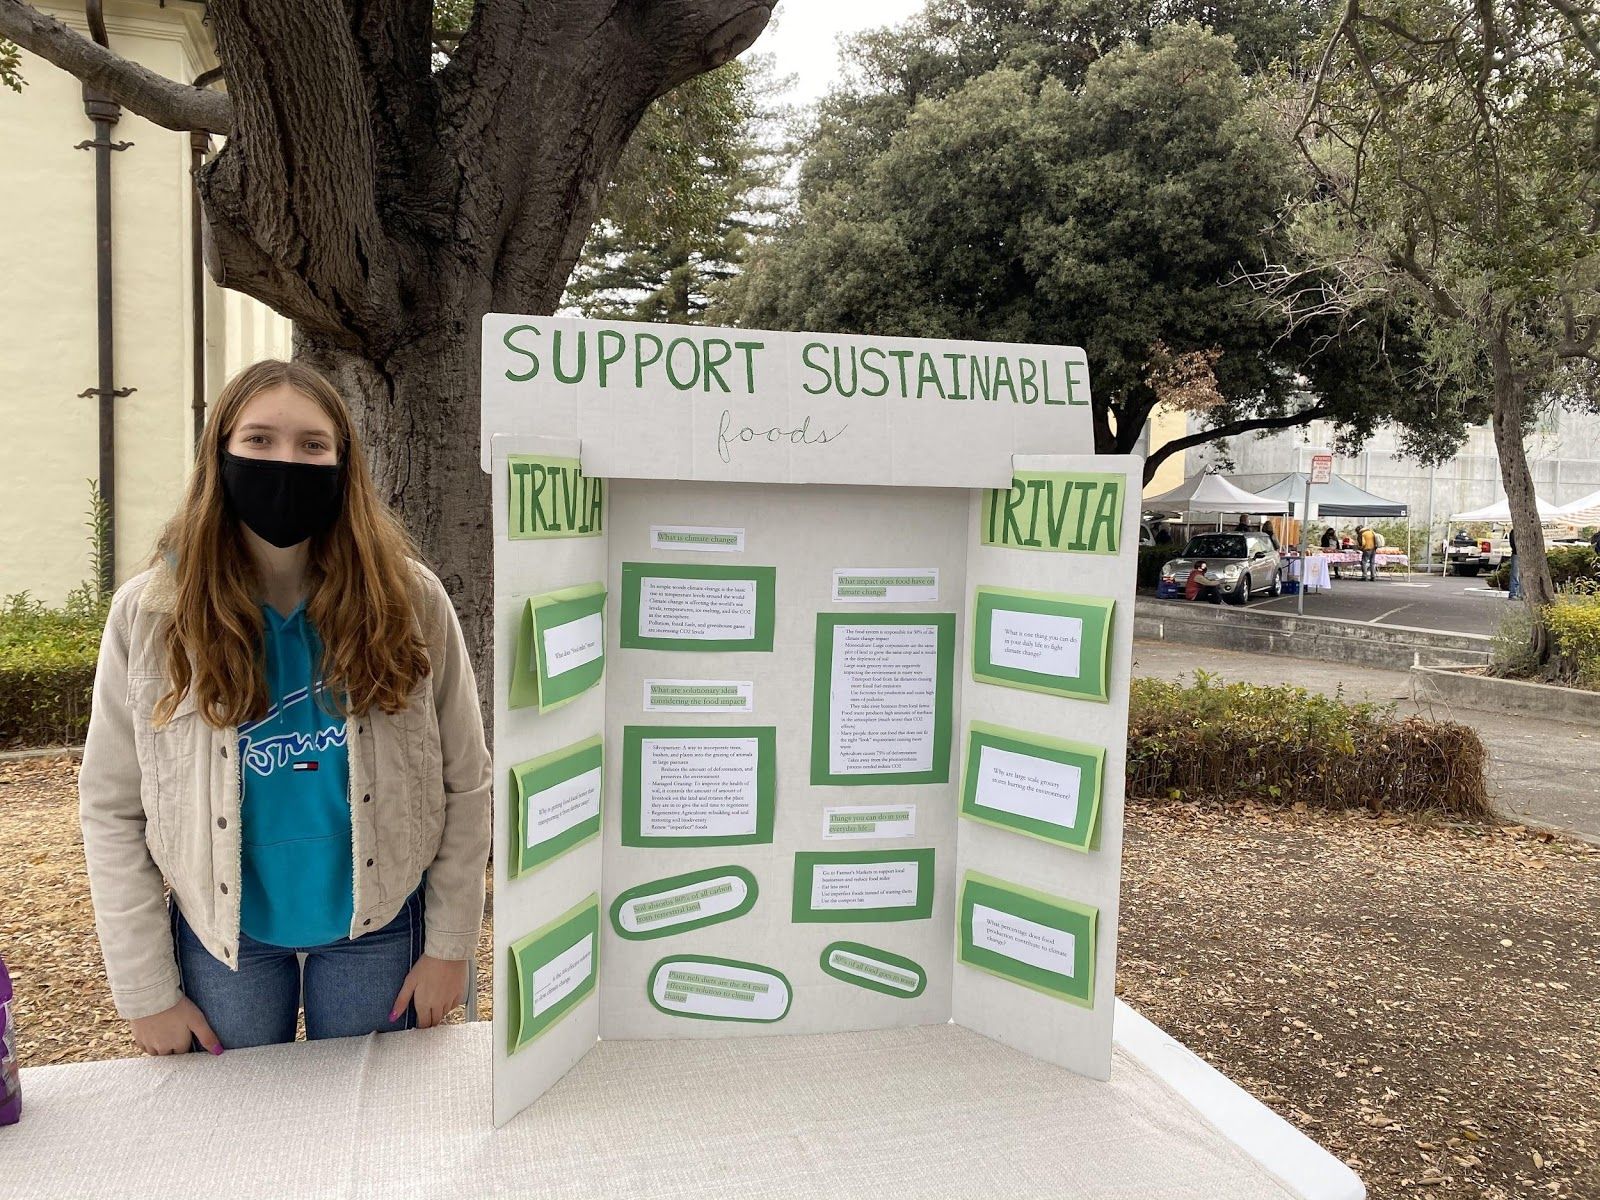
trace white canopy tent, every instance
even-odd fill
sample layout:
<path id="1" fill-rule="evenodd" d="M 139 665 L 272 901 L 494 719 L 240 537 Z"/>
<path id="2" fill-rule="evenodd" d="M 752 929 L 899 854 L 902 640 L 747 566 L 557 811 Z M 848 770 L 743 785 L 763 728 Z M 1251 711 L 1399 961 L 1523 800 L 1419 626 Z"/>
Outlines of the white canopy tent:
<path id="1" fill-rule="evenodd" d="M 1288 511 L 1288 504 L 1281 500 L 1264 497 L 1238 488 L 1219 475 L 1203 473 L 1187 477 L 1178 487 L 1158 496 L 1145 498 L 1142 502 L 1143 508 L 1154 511 L 1175 511 L 1189 516 L 1221 519 L 1224 514 L 1281 515 Z"/>
<path id="2" fill-rule="evenodd" d="M 1591 525 L 1600 525 L 1600 490 L 1580 498 L 1562 507 L 1559 511 L 1562 518 L 1576 526 L 1583 527 Z"/>
<path id="3" fill-rule="evenodd" d="M 1490 523 L 1507 523 L 1511 521 L 1509 501 L 1503 497 L 1498 503 L 1482 508 L 1454 514 L 1447 519 L 1451 523 L 1485 522 Z M 1535 497 L 1538 512 L 1542 523 L 1562 523 L 1569 519 L 1566 510 Z M 1596 500 L 1599 495 L 1587 499 Z"/>

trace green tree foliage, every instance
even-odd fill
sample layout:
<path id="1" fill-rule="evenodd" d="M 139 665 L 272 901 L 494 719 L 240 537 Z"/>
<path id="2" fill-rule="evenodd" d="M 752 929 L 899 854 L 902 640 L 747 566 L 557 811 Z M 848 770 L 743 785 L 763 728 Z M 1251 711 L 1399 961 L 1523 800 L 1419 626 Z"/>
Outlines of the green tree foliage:
<path id="1" fill-rule="evenodd" d="M 20 49 L 13 43 L 0 38 L 0 85 L 20 93 L 24 85 L 20 70 Z"/>
<path id="2" fill-rule="evenodd" d="M 1253 72 L 1281 59 L 1292 59 L 1324 23 L 1328 0 L 1029 0 L 929 0 L 922 12 L 901 26 L 866 32 L 850 42 L 847 57 L 848 78 L 821 105 L 818 136 L 804 167 L 811 178 L 827 178 L 858 171 L 866 160 L 882 152 L 919 102 L 943 97 L 990 71 L 1006 67 L 1058 80 L 1070 89 L 1081 85 L 1090 66 L 1109 52 L 1129 44 L 1147 44 L 1165 25 L 1189 20 L 1234 39 L 1239 62 Z"/>
<path id="3" fill-rule="evenodd" d="M 728 291 L 726 311 L 744 325 L 1082 345 L 1091 363 L 1097 450 L 1131 450 L 1156 402 L 1165 399 L 1203 415 L 1207 429 L 1161 448 L 1147 464 L 1209 438 L 1331 417 L 1356 437 L 1395 413 L 1436 430 L 1439 406 L 1416 390 L 1416 342 L 1410 330 L 1374 309 L 1337 339 L 1334 322 L 1305 326 L 1286 337 L 1282 318 L 1263 312 L 1248 287 L 1225 287 L 1241 267 L 1276 252 L 1273 239 L 1286 204 L 1307 182 L 1281 126 L 1254 97 L 1229 39 L 1188 24 L 1167 26 L 1092 60 L 1075 88 L 1014 50 L 979 56 L 980 75 L 917 100 L 879 150 L 838 134 L 838 123 L 824 113 L 802 176 L 798 209 Z M 870 79 L 889 80 L 881 71 L 864 77 L 831 111 L 873 112 Z M 900 104 L 900 91 L 876 92 L 882 110 Z M 1416 447 L 1438 452 L 1440 440 L 1418 433 Z M 933 56 L 960 59 L 946 47 Z"/>
<path id="4" fill-rule="evenodd" d="M 601 216 L 585 245 L 563 302 L 589 317 L 692 323 L 700 319 L 716 286 L 739 271 L 754 228 L 773 217 L 779 173 L 770 130 L 777 116 L 769 61 L 759 58 L 735 61 L 678 87 L 651 106 L 629 144 L 610 185 Z"/>

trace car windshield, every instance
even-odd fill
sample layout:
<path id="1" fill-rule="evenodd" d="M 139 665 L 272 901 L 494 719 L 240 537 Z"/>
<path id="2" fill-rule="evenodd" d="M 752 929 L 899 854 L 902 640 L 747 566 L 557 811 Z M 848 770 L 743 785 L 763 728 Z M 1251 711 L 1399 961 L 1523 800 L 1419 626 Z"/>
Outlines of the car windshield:
<path id="1" fill-rule="evenodd" d="M 1245 539 L 1241 534 L 1213 533 L 1191 538 L 1184 552 L 1185 558 L 1227 558 L 1242 559 L 1247 557 Z"/>

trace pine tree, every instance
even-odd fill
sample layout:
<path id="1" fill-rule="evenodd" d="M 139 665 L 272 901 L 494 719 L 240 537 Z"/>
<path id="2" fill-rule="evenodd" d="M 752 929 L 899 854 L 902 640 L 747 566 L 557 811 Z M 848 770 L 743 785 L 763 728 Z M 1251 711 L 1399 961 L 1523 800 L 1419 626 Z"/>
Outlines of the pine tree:
<path id="1" fill-rule="evenodd" d="M 778 133 L 784 113 L 777 104 L 770 62 L 760 57 L 732 62 L 667 94 L 646 115 L 609 189 L 602 215 L 587 240 L 562 305 L 592 318 L 692 324 L 701 320 L 718 286 L 741 270 L 753 233 L 772 220 L 778 209 L 782 151 Z"/>

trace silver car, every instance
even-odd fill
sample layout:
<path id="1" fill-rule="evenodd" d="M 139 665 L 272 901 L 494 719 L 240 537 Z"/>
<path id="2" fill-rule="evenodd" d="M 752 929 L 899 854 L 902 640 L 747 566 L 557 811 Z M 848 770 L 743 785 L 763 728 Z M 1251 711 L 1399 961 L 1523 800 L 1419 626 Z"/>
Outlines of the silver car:
<path id="1" fill-rule="evenodd" d="M 1254 596 L 1262 594 L 1276 596 L 1282 593 L 1281 562 L 1278 550 L 1266 533 L 1233 531 L 1201 534 L 1191 538 L 1180 557 L 1166 563 L 1162 568 L 1160 595 L 1182 594 L 1192 569 L 1201 561 L 1207 566 L 1202 578 L 1205 587 L 1216 589 L 1221 597 L 1234 604 L 1245 604 Z"/>

